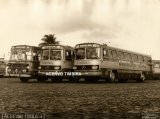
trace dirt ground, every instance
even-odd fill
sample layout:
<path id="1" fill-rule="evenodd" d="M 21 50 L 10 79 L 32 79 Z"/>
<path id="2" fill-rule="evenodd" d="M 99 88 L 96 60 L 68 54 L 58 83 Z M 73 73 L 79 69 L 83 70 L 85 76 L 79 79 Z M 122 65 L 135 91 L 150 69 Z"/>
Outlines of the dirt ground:
<path id="1" fill-rule="evenodd" d="M 85 119 L 117 119 L 126 119 L 130 118 L 132 119 L 136 118 L 151 119 L 160 119 L 160 80 L 148 80 L 144 83 L 137 83 L 134 81 L 130 81 L 127 83 L 106 83 L 102 82 L 96 83 L 83 83 L 85 82 L 77 83 L 70 83 L 66 82 L 60 83 L 53 83 L 49 81 L 45 83 L 38 83 L 35 79 L 27 83 L 21 83 L 18 78 L 2 78 L 0 81 L 0 111 L 1 115 L 4 113 L 43 113 L 46 119 L 50 119 L 54 118 L 57 119 L 61 118 L 68 119 L 72 118 Z"/>

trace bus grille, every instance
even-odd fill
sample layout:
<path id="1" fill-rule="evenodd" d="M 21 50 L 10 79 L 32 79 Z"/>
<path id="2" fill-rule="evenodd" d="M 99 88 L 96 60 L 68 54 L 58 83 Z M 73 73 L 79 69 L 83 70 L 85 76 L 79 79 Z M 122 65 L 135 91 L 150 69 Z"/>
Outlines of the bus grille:
<path id="1" fill-rule="evenodd" d="M 83 65 L 79 66 L 75 66 L 77 67 L 77 70 L 92 70 L 92 65 Z"/>
<path id="2" fill-rule="evenodd" d="M 13 64 L 8 68 L 11 69 L 10 74 L 17 74 L 22 73 L 22 70 L 25 69 L 26 69 L 26 65 L 18 64 Z"/>
<path id="3" fill-rule="evenodd" d="M 41 69 L 44 70 L 54 70 L 54 66 L 41 66 Z"/>
<path id="4" fill-rule="evenodd" d="M 58 70 L 56 69 L 54 68 L 56 67 L 60 67 L 60 69 L 58 69 L 59 70 L 62 68 L 59 66 L 41 66 L 41 70 L 54 70 Z"/>

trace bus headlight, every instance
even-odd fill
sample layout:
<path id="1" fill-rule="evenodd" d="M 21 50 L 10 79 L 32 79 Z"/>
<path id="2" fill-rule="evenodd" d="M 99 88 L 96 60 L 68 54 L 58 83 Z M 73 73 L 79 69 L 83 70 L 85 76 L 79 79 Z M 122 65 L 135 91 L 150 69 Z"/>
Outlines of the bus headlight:
<path id="1" fill-rule="evenodd" d="M 77 69 L 76 65 L 75 67 L 74 65 L 73 69 Z"/>
<path id="2" fill-rule="evenodd" d="M 29 69 L 29 66 L 25 67 L 28 69 Z"/>
<path id="3" fill-rule="evenodd" d="M 59 70 L 60 68 L 60 66 L 55 66 L 54 68 L 55 70 Z"/>
<path id="4" fill-rule="evenodd" d="M 11 72 L 11 69 L 6 70 L 9 72 Z"/>
<path id="5" fill-rule="evenodd" d="M 27 72 L 27 70 L 25 69 L 23 69 L 23 72 Z"/>
<path id="6" fill-rule="evenodd" d="M 92 66 L 93 71 L 94 70 L 98 69 L 98 66 Z"/>
<path id="7" fill-rule="evenodd" d="M 38 69 L 41 69 L 41 66 L 39 66 Z"/>

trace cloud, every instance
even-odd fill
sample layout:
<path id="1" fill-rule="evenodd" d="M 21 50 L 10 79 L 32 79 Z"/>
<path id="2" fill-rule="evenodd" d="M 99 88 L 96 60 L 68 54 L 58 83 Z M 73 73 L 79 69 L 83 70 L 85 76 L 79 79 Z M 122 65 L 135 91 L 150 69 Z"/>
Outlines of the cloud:
<path id="1" fill-rule="evenodd" d="M 72 3 L 68 2 L 67 3 L 63 3 L 56 9 L 58 9 L 57 11 L 59 15 L 54 16 L 50 19 L 46 27 L 46 28 L 50 28 L 49 29 L 63 34 L 64 33 L 76 32 L 82 30 L 88 30 L 93 28 L 97 26 L 97 24 L 91 19 L 92 13 L 93 15 L 94 3 L 95 3 L 94 0 L 82 0 L 78 5 L 74 4 L 78 1 L 72 1 Z"/>
<path id="2" fill-rule="evenodd" d="M 36 45 L 42 41 L 40 40 L 43 36 L 45 34 L 55 33 L 58 40 L 65 44 L 74 46 L 76 43 L 89 42 L 97 42 L 102 43 L 111 41 L 110 45 L 121 48 L 128 49 L 138 52 L 153 54 L 156 59 L 160 58 L 159 52 L 160 52 L 159 46 L 160 42 L 160 34 L 159 36 L 160 26 L 159 22 L 160 20 L 160 16 L 159 11 L 160 1 L 158 0 L 106 0 L 41 0 L 16 0 L 14 1 L 8 0 L 4 1 L 0 1 L 0 33 L 0 39 L 5 45 L 0 48 L 1 52 L 8 52 L 8 49 L 13 45 L 26 43 L 24 44 Z"/>

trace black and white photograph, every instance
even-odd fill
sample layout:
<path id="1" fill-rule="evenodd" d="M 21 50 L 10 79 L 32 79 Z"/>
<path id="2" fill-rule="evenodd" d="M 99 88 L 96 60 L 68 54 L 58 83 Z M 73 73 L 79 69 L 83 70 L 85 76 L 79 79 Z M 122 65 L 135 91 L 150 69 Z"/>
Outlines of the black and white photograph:
<path id="1" fill-rule="evenodd" d="M 160 0 L 0 0 L 0 119 L 160 119 Z"/>

